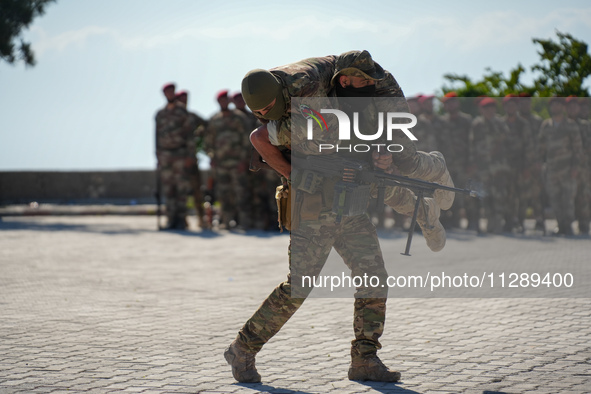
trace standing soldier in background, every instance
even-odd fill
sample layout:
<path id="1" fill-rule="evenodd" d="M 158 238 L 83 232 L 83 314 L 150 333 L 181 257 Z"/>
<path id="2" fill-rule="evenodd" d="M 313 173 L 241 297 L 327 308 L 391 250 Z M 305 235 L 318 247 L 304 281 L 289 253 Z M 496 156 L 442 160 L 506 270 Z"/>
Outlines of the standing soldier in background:
<path id="1" fill-rule="evenodd" d="M 187 171 L 188 171 L 192 187 L 195 210 L 199 227 L 203 229 L 209 228 L 209 223 L 204 220 L 205 214 L 203 196 L 201 189 L 202 182 L 196 154 L 198 131 L 201 132 L 206 123 L 201 117 L 194 113 L 187 110 L 187 113 L 191 120 L 196 126 L 196 130 L 194 131 L 195 143 L 194 165 L 191 161 L 191 157 L 189 157 L 186 164 L 188 165 Z M 176 95 L 176 101 L 178 105 L 185 109 L 187 109 L 188 99 L 188 92 L 182 91 Z"/>
<path id="2" fill-rule="evenodd" d="M 420 103 L 418 101 L 422 95 L 416 95 L 418 96 L 409 97 L 407 98 L 407 102 L 409 109 L 409 113 L 413 114 L 418 118 L 422 112 Z"/>
<path id="3" fill-rule="evenodd" d="M 246 148 L 250 130 L 251 122 L 245 114 L 237 109 L 229 109 L 230 100 L 227 89 L 217 94 L 217 100 L 221 110 L 211 118 L 206 129 L 204 139 L 206 150 L 211 159 L 211 166 L 213 171 L 217 201 L 221 202 L 220 227 L 230 229 L 238 225 L 245 230 L 251 227 L 250 210 L 250 198 L 248 194 L 247 175 L 250 150 Z"/>
<path id="4" fill-rule="evenodd" d="M 433 101 L 434 97 L 433 95 L 425 95 L 418 98 L 418 103 L 420 104 L 421 112 L 417 117 L 417 125 L 413 129 L 413 133 L 418 140 L 415 143 L 416 149 L 427 152 L 436 151 L 440 151 L 440 145 L 445 125 L 437 114 L 434 113 Z M 445 152 L 441 152 L 445 155 Z"/>
<path id="5" fill-rule="evenodd" d="M 457 184 L 462 185 L 466 185 L 469 179 L 466 175 L 469 167 L 470 137 L 470 131 L 472 123 L 472 117 L 464 112 L 460 111 L 460 100 L 457 96 L 457 92 L 447 92 L 442 99 L 443 104 L 446 114 L 441 118 L 446 124 L 445 128 L 446 132 L 442 142 L 441 151 L 448 160 L 447 164 L 450 174 Z M 460 228 L 461 210 L 466 211 L 466 204 L 473 204 L 475 202 L 469 201 L 462 195 L 458 195 L 455 200 L 451 210 L 446 212 L 442 220 L 444 224 L 448 223 L 451 227 Z M 449 214 L 451 214 L 451 218 L 446 220 Z"/>
<path id="6" fill-rule="evenodd" d="M 502 232 L 504 219 L 506 223 L 512 221 L 512 207 L 506 203 L 512 200 L 514 194 L 513 184 L 510 180 L 512 171 L 508 158 L 513 156 L 512 149 L 512 143 L 507 126 L 497 114 L 497 105 L 495 100 L 489 97 L 480 99 L 479 106 L 482 115 L 475 119 L 472 125 L 472 143 L 470 159 L 476 179 L 483 183 L 486 195 L 482 200 L 487 220 L 487 232 L 498 234 Z"/>
<path id="7" fill-rule="evenodd" d="M 547 199 L 544 188 L 541 170 L 542 164 L 539 154 L 539 149 L 538 145 L 540 128 L 543 120 L 540 116 L 532 112 L 532 101 L 531 94 L 526 92 L 520 92 L 518 101 L 519 115 L 525 119 L 529 124 L 531 139 L 530 145 L 532 150 L 529 154 L 529 161 L 527 170 L 530 174 L 529 182 L 527 186 L 529 190 L 529 200 L 527 205 L 531 207 L 533 211 L 532 213 L 536 220 L 536 229 L 542 229 L 545 233 L 544 212 Z"/>
<path id="8" fill-rule="evenodd" d="M 513 94 L 508 94 L 503 99 L 503 106 L 505 113 L 505 117 L 503 118 L 509 129 L 510 144 L 512 144 L 513 148 L 510 153 L 509 160 L 509 165 L 513 171 L 511 173 L 512 190 L 514 190 L 513 200 L 508 200 L 506 204 L 513 205 L 513 217 L 516 222 L 506 223 L 504 230 L 510 232 L 515 228 L 522 232 L 525 231 L 524 223 L 529 201 L 531 197 L 531 173 L 529 169 L 535 149 L 529 126 L 529 122 L 519 115 L 518 110 L 517 96 Z"/>
<path id="9" fill-rule="evenodd" d="M 255 229 L 263 230 L 276 229 L 276 214 L 277 209 L 275 197 L 276 188 L 280 183 L 280 179 L 276 172 L 272 171 L 247 171 L 246 175 L 248 179 L 249 196 L 251 196 L 251 222 Z M 247 109 L 241 92 L 237 92 L 230 97 L 237 110 L 245 114 L 249 120 L 248 135 L 262 124 L 255 115 Z M 244 149 L 251 155 L 256 152 L 249 139 L 246 139 L 247 144 Z"/>
<path id="10" fill-rule="evenodd" d="M 582 166 L 583 158 L 581 137 L 576 123 L 565 116 L 565 106 L 563 98 L 554 97 L 549 100 L 549 111 L 552 118 L 544 120 L 541 126 L 539 138 L 539 145 L 540 153 L 544 166 L 543 170 L 546 190 L 553 211 L 558 222 L 557 234 L 568 235 L 573 235 L 571 225 L 574 220 L 574 206 L 577 187 L 578 174 Z"/>
<path id="11" fill-rule="evenodd" d="M 591 218 L 591 130 L 591 126 L 589 121 L 579 118 L 581 104 L 587 99 L 574 96 L 570 96 L 566 98 L 566 107 L 568 118 L 577 124 L 581 136 L 583 156 L 578 175 L 577 190 L 575 201 L 575 218 L 578 222 L 579 232 L 582 235 L 589 235 L 589 225 Z"/>
<path id="12" fill-rule="evenodd" d="M 155 119 L 156 123 L 156 156 L 164 194 L 166 198 L 167 229 L 185 230 L 187 226 L 186 218 L 187 210 L 187 198 L 191 191 L 190 169 L 196 164 L 195 153 L 195 131 L 197 127 L 197 119 L 189 115 L 175 94 L 175 84 L 168 84 L 163 87 L 163 92 L 168 102 L 164 108 L 157 112 Z"/>

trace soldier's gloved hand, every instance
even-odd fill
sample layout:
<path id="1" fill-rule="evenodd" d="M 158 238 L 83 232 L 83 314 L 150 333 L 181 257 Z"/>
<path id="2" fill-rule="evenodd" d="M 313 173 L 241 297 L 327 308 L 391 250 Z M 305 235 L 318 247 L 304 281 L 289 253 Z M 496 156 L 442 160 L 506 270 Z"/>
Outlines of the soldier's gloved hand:
<path id="1" fill-rule="evenodd" d="M 388 173 L 391 173 L 393 170 L 392 162 L 393 162 L 392 158 L 392 154 L 389 152 L 381 152 L 373 151 L 372 154 L 373 163 L 374 167 L 383 170 Z"/>

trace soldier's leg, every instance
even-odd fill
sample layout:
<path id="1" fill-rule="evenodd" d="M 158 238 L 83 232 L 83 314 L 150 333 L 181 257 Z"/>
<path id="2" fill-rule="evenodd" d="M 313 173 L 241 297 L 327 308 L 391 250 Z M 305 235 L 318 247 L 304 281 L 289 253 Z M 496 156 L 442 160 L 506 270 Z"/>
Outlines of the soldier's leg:
<path id="1" fill-rule="evenodd" d="M 575 217 L 578 222 L 579 233 L 582 235 L 588 235 L 589 231 L 589 223 L 591 219 L 591 187 L 587 181 L 590 177 L 587 171 L 582 171 L 579 175 L 578 185 L 575 200 Z"/>
<path id="2" fill-rule="evenodd" d="M 276 334 L 298 309 L 312 289 L 301 286 L 294 292 L 292 280 L 301 285 L 301 279 L 304 274 L 314 278 L 319 274 L 330 252 L 333 240 L 329 234 L 319 235 L 316 228 L 307 226 L 308 222 L 301 222 L 300 227 L 292 232 L 290 243 L 290 272 L 286 281 L 277 286 L 240 330 L 236 339 L 225 352 L 226 359 L 231 366 L 234 378 L 241 382 L 253 382 L 260 381 L 260 376 L 256 370 L 254 359 L 257 352 Z M 297 297 L 291 295 L 297 292 Z"/>
<path id="3" fill-rule="evenodd" d="M 445 159 L 441 153 L 436 151 L 428 153 L 415 150 L 414 144 L 405 144 L 402 154 L 393 154 L 393 161 L 403 175 L 424 180 L 438 183 L 447 186 L 453 187 L 454 184 L 447 168 Z M 455 197 L 455 193 L 437 189 L 434 193 L 433 196 L 441 209 L 446 210 L 451 208 Z"/>
<path id="4" fill-rule="evenodd" d="M 576 192 L 576 183 L 574 189 L 572 186 L 573 182 L 568 179 L 568 174 L 556 173 L 549 173 L 547 177 L 546 189 L 550 205 L 558 223 L 558 234 L 572 235 L 571 223 L 574 219 L 574 196 Z"/>
<path id="5" fill-rule="evenodd" d="M 254 203 L 253 199 L 252 180 L 249 173 L 239 173 L 235 170 L 232 174 L 233 178 L 233 185 L 235 189 L 234 195 L 235 197 L 234 201 L 239 225 L 244 229 L 248 230 L 253 227 L 252 214 Z"/>
<path id="6" fill-rule="evenodd" d="M 161 172 L 162 193 L 165 199 L 167 222 L 166 228 L 172 228 L 176 225 L 175 221 L 176 203 L 176 184 L 172 162 L 168 158 L 162 159 L 160 174 Z"/>
<path id="7" fill-rule="evenodd" d="M 429 248 L 435 252 L 442 250 L 446 242 L 446 235 L 444 227 L 439 220 L 440 216 L 440 211 L 439 207 L 433 198 L 424 198 L 419 208 L 417 215 L 417 223 L 420 227 Z M 387 187 L 384 202 L 397 212 L 412 217 L 417 199 L 413 192 L 408 189 L 401 187 Z"/>
<path id="8" fill-rule="evenodd" d="M 349 371 L 349 379 L 354 380 L 388 381 L 392 382 L 400 380 L 400 373 L 388 369 L 377 356 L 377 350 L 382 347 L 379 341 L 384 329 L 385 316 L 388 287 L 379 285 L 375 287 L 360 287 L 356 289 L 354 307 L 354 330 L 355 338 L 352 342 L 351 355 L 352 359 Z M 345 263 L 351 270 L 352 277 L 379 277 L 379 283 L 386 284 L 387 276 L 378 239 L 375 228 L 366 215 L 360 215 L 355 217 L 343 218 L 342 234 L 337 238 L 334 245 L 335 249 L 343 259 Z"/>
<path id="9" fill-rule="evenodd" d="M 191 180 L 185 164 L 185 158 L 179 158 L 175 163 L 175 174 L 177 194 L 175 212 L 176 228 L 183 230 L 187 228 L 186 215 L 187 217 L 187 199 L 192 190 Z"/>
<path id="10" fill-rule="evenodd" d="M 217 167 L 215 171 L 216 179 L 216 188 L 217 200 L 221 203 L 220 214 L 220 222 L 225 226 L 229 227 L 232 220 L 235 220 L 234 189 L 232 182 L 232 169 L 228 169 L 220 167 Z"/>

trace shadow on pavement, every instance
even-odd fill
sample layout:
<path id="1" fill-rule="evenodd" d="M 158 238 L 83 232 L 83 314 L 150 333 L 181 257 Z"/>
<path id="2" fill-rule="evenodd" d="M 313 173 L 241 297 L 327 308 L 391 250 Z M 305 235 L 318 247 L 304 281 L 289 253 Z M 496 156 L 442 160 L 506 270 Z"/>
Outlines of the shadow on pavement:
<path id="1" fill-rule="evenodd" d="M 107 225 L 93 224 L 89 225 L 83 224 L 61 223 L 45 223 L 33 221 L 0 221 L 0 231 L 4 230 L 19 231 L 40 231 L 57 232 L 61 231 L 82 232 L 108 234 L 112 235 L 129 234 L 136 234 L 150 232 L 149 230 L 141 229 L 137 229 L 123 228 Z"/>
<path id="2" fill-rule="evenodd" d="M 260 383 L 235 383 L 235 385 L 265 393 L 298 394 L 312 394 L 313 392 L 276 387 Z M 378 392 L 393 394 L 399 393 L 402 394 L 419 394 L 418 392 L 397 386 L 398 383 L 393 383 L 389 384 L 381 382 L 355 382 L 361 385 L 366 386 Z"/>
<path id="3" fill-rule="evenodd" d="M 298 390 L 294 390 L 282 388 L 279 388 L 265 384 L 259 383 L 234 383 L 234 385 L 254 390 L 258 390 L 255 392 L 264 393 L 270 393 L 293 394 L 314 394 L 311 392 Z"/>
<path id="4" fill-rule="evenodd" d="M 370 382 L 357 382 L 358 384 L 366 386 L 378 392 L 386 393 L 391 394 L 398 394 L 396 393 L 405 394 L 420 394 L 417 391 L 411 390 L 397 386 L 403 382 L 394 383 Z"/>

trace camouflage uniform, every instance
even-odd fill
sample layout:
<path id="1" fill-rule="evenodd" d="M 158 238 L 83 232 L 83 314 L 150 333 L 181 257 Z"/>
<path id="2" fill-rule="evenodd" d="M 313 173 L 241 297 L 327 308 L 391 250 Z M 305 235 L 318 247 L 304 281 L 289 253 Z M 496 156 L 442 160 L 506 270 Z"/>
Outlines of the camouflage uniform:
<path id="1" fill-rule="evenodd" d="M 574 203 L 577 187 L 577 179 L 572 176 L 582 168 L 583 161 L 581 136 L 576 123 L 565 117 L 560 123 L 552 119 L 546 119 L 541 125 L 539 137 L 539 146 L 541 158 L 544 163 L 544 176 L 546 191 L 553 211 L 557 219 L 560 233 L 571 234 L 571 224 L 574 220 Z"/>
<path id="2" fill-rule="evenodd" d="M 280 178 L 275 171 L 248 171 L 247 175 L 249 195 L 251 198 L 251 220 L 254 228 L 266 230 L 276 229 L 277 207 L 275 197 L 276 188 L 280 183 Z M 260 122 L 253 113 L 245 109 L 239 109 L 248 117 L 249 123 L 249 134 L 262 124 Z M 244 150 L 250 152 L 254 151 L 252 145 L 248 139 Z"/>
<path id="3" fill-rule="evenodd" d="M 506 230 L 511 231 L 510 225 L 518 224 L 523 229 L 524 222 L 529 201 L 532 199 L 531 190 L 531 174 L 529 170 L 535 153 L 535 149 L 528 122 L 517 114 L 515 117 L 510 118 L 506 116 L 503 119 L 509 129 L 509 136 L 510 142 L 507 148 L 511 148 L 509 159 L 509 166 L 513 170 L 510 175 L 510 180 L 513 184 L 511 188 L 515 193 L 507 203 L 513 206 L 513 218 L 517 218 L 517 223 L 506 223 Z"/>
<path id="4" fill-rule="evenodd" d="M 505 122 L 496 115 L 489 120 L 482 116 L 476 117 L 472 125 L 472 143 L 470 157 L 471 162 L 476 171 L 475 176 L 477 181 L 482 182 L 486 194 L 481 203 L 485 211 L 485 216 L 488 220 L 487 231 L 497 233 L 502 232 L 502 221 L 511 222 L 513 217 L 512 205 L 506 204 L 514 198 L 514 184 L 511 180 L 512 169 L 509 163 L 509 157 L 514 157 L 514 150 L 513 141 L 510 137 L 509 130 Z"/>
<path id="5" fill-rule="evenodd" d="M 191 177 L 193 169 L 187 166 L 188 159 L 195 159 L 196 155 L 195 140 L 195 131 L 199 124 L 200 119 L 197 115 L 189 113 L 186 109 L 174 104 L 169 104 L 157 113 L 155 118 L 156 124 L 156 151 L 164 195 L 166 199 L 166 211 L 168 219 L 168 228 L 186 228 L 187 198 L 192 190 Z"/>
<path id="6" fill-rule="evenodd" d="M 543 228 L 544 224 L 542 223 L 543 213 L 543 209 L 545 209 L 546 201 L 543 179 L 541 171 L 542 163 L 539 154 L 539 149 L 538 145 L 540 129 L 543 119 L 539 116 L 531 112 L 525 113 L 520 112 L 520 115 L 528 122 L 530 133 L 530 140 L 527 144 L 529 150 L 527 158 L 527 162 L 526 173 L 529 173 L 529 178 L 526 178 L 523 188 L 527 189 L 525 194 L 527 201 L 527 205 L 532 208 L 534 217 L 536 218 L 536 226 Z"/>
<path id="7" fill-rule="evenodd" d="M 581 137 L 583 154 L 582 161 L 578 175 L 578 186 L 575 201 L 575 217 L 578 221 L 579 231 L 581 234 L 588 235 L 589 231 L 589 226 L 591 219 L 591 122 L 579 118 L 575 121 L 578 125 Z"/>
<path id="8" fill-rule="evenodd" d="M 440 149 L 444 156 L 449 159 L 447 163 L 448 169 L 455 183 L 461 187 L 465 187 L 469 180 L 467 174 L 469 167 L 470 137 L 470 131 L 472 123 L 472 117 L 464 112 L 459 112 L 453 116 L 448 113 L 442 116 L 442 120 L 446 123 Z M 454 202 L 451 212 L 450 224 L 455 227 L 460 228 L 460 212 L 462 208 L 468 210 L 467 205 L 474 203 L 460 194 Z"/>
<path id="9" fill-rule="evenodd" d="M 250 123 L 245 114 L 238 110 L 228 110 L 218 112 L 210 119 L 205 132 L 204 142 L 206 150 L 212 159 L 212 167 L 214 175 L 216 198 L 221 204 L 221 223 L 228 227 L 231 221 L 235 221 L 244 228 L 251 228 L 248 188 L 246 175 L 248 168 L 249 150 L 245 148 L 249 143 Z"/>
<path id="10" fill-rule="evenodd" d="M 313 194 L 302 193 L 301 207 L 298 226 L 291 231 L 290 258 L 290 272 L 285 282 L 279 284 L 240 331 L 238 340 L 252 353 L 256 353 L 285 323 L 301 305 L 311 289 L 291 285 L 301 282 L 301 275 L 317 276 L 324 264 L 332 247 L 336 249 L 354 275 L 376 275 L 382 280 L 387 276 L 375 228 L 366 214 L 342 218 L 339 223 L 326 202 L 332 200 L 336 179 L 324 178 L 320 191 Z M 314 140 L 308 140 L 304 132 L 292 133 L 292 118 L 300 114 L 291 114 L 290 97 L 330 97 L 335 95 L 331 81 L 335 73 L 336 56 L 305 59 L 299 62 L 271 69 L 271 73 L 283 83 L 286 114 L 280 120 L 268 122 L 267 126 L 271 143 L 280 147 L 285 147 L 302 154 L 318 155 L 318 144 L 335 142 L 338 137 L 334 127 Z M 387 286 L 375 288 L 357 287 L 354 305 L 354 327 L 355 339 L 352 343 L 352 355 L 373 355 L 381 346 L 379 339 L 382 334 L 385 317 Z M 435 177 L 434 170 L 426 165 L 432 158 L 419 158 L 414 145 L 401 131 L 391 143 L 400 143 L 405 147 L 404 151 L 393 159 L 404 174 L 417 173 L 425 177 Z M 402 91 L 390 73 L 386 72 L 386 77 L 376 82 L 376 96 L 389 97 L 403 97 Z M 404 195 L 403 206 L 414 207 L 414 195 L 409 191 L 397 193 L 395 188 L 390 188 L 385 200 Z M 406 101 L 400 100 L 403 104 L 396 112 L 408 112 Z M 371 160 L 371 152 L 365 159 Z M 422 151 L 422 156 L 429 156 Z"/>
<path id="11" fill-rule="evenodd" d="M 417 149 L 425 152 L 440 151 L 447 157 L 447 155 L 443 151 L 442 147 L 445 142 L 443 140 L 446 133 L 446 124 L 442 121 L 441 117 L 436 114 L 421 113 L 418 117 L 417 125 L 413 129 L 413 133 L 418 140 L 415 143 Z"/>

